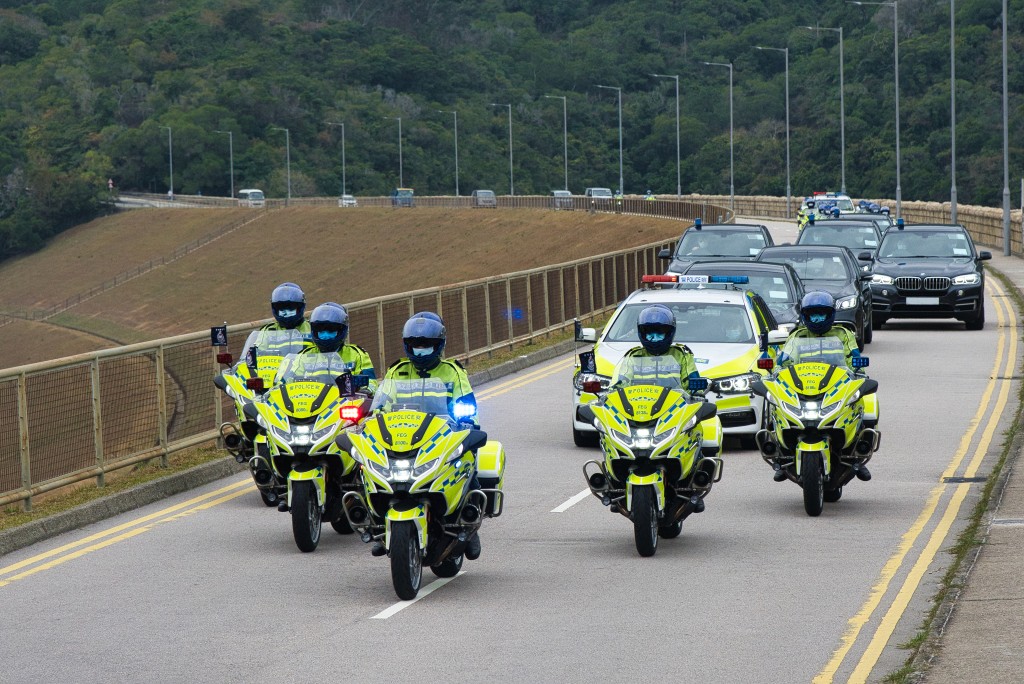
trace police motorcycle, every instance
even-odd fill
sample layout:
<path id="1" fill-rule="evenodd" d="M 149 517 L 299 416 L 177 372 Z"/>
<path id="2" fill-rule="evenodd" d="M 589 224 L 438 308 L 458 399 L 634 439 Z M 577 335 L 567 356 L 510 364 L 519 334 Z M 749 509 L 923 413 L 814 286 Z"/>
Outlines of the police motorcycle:
<path id="1" fill-rule="evenodd" d="M 284 359 L 275 378 L 273 387 L 264 393 L 261 378 L 252 383 L 261 395 L 243 408 L 246 418 L 258 425 L 266 440 L 269 455 L 265 459 L 259 455 L 252 458 L 261 460 L 254 473 L 262 481 L 285 482 L 285 493 L 277 505 L 280 512 L 290 512 L 293 534 L 297 547 L 305 553 L 317 549 L 324 519 L 338 532 L 349 535 L 352 531 L 342 510 L 343 495 L 359 488 L 357 464 L 334 443 L 339 433 L 358 424 L 364 417 L 371 401 L 367 393 L 368 377 L 350 374 L 350 367 L 338 354 L 314 352 L 290 355 Z"/>
<path id="2" fill-rule="evenodd" d="M 772 373 L 752 385 L 754 393 L 766 399 L 767 428 L 759 431 L 755 438 L 763 458 L 776 472 L 776 481 L 789 480 L 802 487 L 805 512 L 812 517 L 821 515 L 824 502 L 835 503 L 842 497 L 843 487 L 855 477 L 866 482 L 871 476 L 866 466 L 879 447 L 877 381 L 866 376 L 863 370 L 870 364 L 867 356 L 854 357 L 850 368 L 842 341 L 833 336 L 791 338 L 783 345 L 779 366 L 770 358 L 759 359 L 758 366 Z M 769 333 L 769 342 L 781 342 L 781 333 Z"/>
<path id="3" fill-rule="evenodd" d="M 626 356 L 617 364 L 615 384 L 603 389 L 597 380 L 586 381 L 585 391 L 598 395 L 598 400 L 578 407 L 579 420 L 593 423 L 598 432 L 604 456 L 603 461 L 591 460 L 584 464 L 584 474 L 591 492 L 606 506 L 633 522 L 636 548 L 642 557 L 655 555 L 659 538 L 674 538 L 680 534 L 684 520 L 693 513 L 704 511 L 704 498 L 721 478 L 723 465 L 717 447 L 705 447 L 703 438 L 709 421 L 715 424 L 711 432 L 720 436 L 722 429 L 715 404 L 702 398 L 709 382 L 704 378 L 689 378 L 687 387 L 681 387 L 679 362 L 669 356 L 635 357 Z"/>
<path id="4" fill-rule="evenodd" d="M 486 433 L 473 427 L 477 407 L 460 401 L 449 407 L 447 386 L 440 380 L 428 378 L 382 380 L 376 391 L 369 418 L 358 428 L 341 434 L 335 441 L 340 449 L 358 462 L 362 473 L 362 492 L 351 491 L 344 495 L 344 513 L 364 542 L 381 541 L 389 557 L 394 590 L 401 600 L 415 599 L 421 586 L 424 564 L 438 577 L 454 577 L 462 568 L 467 541 L 481 526 L 483 519 L 501 516 L 504 502 L 503 483 L 505 456 L 501 443 L 489 440 Z M 470 489 L 475 468 L 482 489 Z"/>
<path id="5" fill-rule="evenodd" d="M 241 463 L 247 463 L 265 506 L 276 506 L 287 490 L 287 483 L 275 477 L 268 461 L 269 453 L 265 436 L 261 436 L 258 424 L 246 415 L 245 407 L 255 401 L 263 389 L 272 385 L 282 361 L 290 354 L 296 354 L 309 345 L 308 335 L 293 329 L 256 330 L 249 335 L 243 347 L 243 357 L 236 363 L 229 352 L 217 353 L 217 361 L 226 367 L 214 379 L 214 385 L 232 399 L 238 423 L 227 421 L 218 427 L 226 449 Z M 226 327 L 211 329 L 215 336 L 218 330 L 224 331 L 220 340 L 226 345 Z"/>

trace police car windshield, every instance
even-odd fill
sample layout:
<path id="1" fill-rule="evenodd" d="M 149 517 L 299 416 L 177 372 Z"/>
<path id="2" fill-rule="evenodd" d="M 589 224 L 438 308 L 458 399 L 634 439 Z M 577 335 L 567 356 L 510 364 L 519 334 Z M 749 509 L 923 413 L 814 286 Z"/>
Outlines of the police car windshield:
<path id="1" fill-rule="evenodd" d="M 804 228 L 799 237 L 798 244 L 819 245 L 831 245 L 844 246 L 853 249 L 876 249 L 879 244 L 878 235 L 874 227 L 851 225 L 833 226 L 816 224 Z"/>
<path id="2" fill-rule="evenodd" d="M 675 342 L 681 344 L 710 343 L 724 343 L 753 344 L 754 336 L 747 310 L 743 305 L 722 303 L 665 303 L 672 310 L 676 320 Z M 612 322 L 604 342 L 628 342 L 639 344 L 637 329 L 637 320 L 641 311 L 649 305 L 644 303 L 626 305 Z"/>
<path id="3" fill-rule="evenodd" d="M 275 384 L 303 381 L 319 382 L 325 384 L 332 384 L 336 377 L 352 370 L 354 364 L 346 363 L 338 353 L 308 352 L 304 354 L 289 354 L 281 363 L 274 380 Z"/>
<path id="4" fill-rule="evenodd" d="M 756 293 L 771 307 L 796 304 L 796 295 L 787 278 L 777 275 L 753 272 L 748 270 L 731 272 L 701 268 L 700 270 L 694 269 L 687 271 L 687 275 L 747 275 L 748 281 L 743 287 Z"/>
<path id="5" fill-rule="evenodd" d="M 724 230 L 698 230 L 691 228 L 684 233 L 677 247 L 676 254 L 682 257 L 694 255 L 725 257 L 729 256 L 749 258 L 756 255 L 766 244 L 765 238 L 760 231 Z"/>
<path id="6" fill-rule="evenodd" d="M 639 385 L 651 385 L 673 389 L 680 389 L 682 369 L 678 361 L 670 355 L 650 357 L 622 357 L 615 370 L 616 386 Z"/>
<path id="7" fill-rule="evenodd" d="M 374 396 L 370 411 L 389 412 L 408 410 L 435 414 L 442 417 L 449 417 L 449 406 L 448 399 L 452 391 L 451 386 L 441 380 L 433 378 L 418 378 L 414 379 L 388 379 L 381 382 Z"/>
<path id="8" fill-rule="evenodd" d="M 878 254 L 883 258 L 922 258 L 926 257 L 961 258 L 968 258 L 972 256 L 971 246 L 965 234 L 958 231 L 903 231 L 891 229 L 886 233 Z"/>

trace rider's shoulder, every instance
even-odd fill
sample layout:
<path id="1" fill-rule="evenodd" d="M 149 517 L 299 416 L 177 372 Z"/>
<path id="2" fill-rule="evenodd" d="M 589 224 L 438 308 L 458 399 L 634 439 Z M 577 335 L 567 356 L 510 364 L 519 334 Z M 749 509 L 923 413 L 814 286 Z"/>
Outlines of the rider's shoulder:
<path id="1" fill-rule="evenodd" d="M 350 343 L 346 343 L 346 347 L 361 355 L 368 355 L 365 349 L 358 345 Z"/>
<path id="2" fill-rule="evenodd" d="M 452 358 L 446 358 L 441 360 L 441 366 L 446 364 L 450 367 L 455 369 L 459 372 L 465 373 L 465 367 L 461 362 L 456 359 Z"/>
<path id="3" fill-rule="evenodd" d="M 693 355 L 693 352 L 687 345 L 679 343 L 673 343 L 672 348 L 682 352 L 686 354 Z"/>
<path id="4" fill-rule="evenodd" d="M 280 329 L 276 322 L 272 322 L 265 324 L 258 329 L 260 332 L 267 331 L 275 331 Z"/>

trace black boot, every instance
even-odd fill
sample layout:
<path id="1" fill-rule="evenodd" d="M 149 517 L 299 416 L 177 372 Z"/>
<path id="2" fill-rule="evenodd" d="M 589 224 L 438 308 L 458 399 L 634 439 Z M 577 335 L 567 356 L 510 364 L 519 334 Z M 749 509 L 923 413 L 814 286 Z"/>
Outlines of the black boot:
<path id="1" fill-rule="evenodd" d="M 474 532 L 472 536 L 467 541 L 464 554 L 466 559 L 471 560 L 475 560 L 480 556 L 482 548 L 478 533 Z"/>
<path id="2" fill-rule="evenodd" d="M 383 542 L 379 541 L 375 541 L 371 547 L 371 556 L 377 557 L 384 556 L 387 552 Z"/>
<path id="3" fill-rule="evenodd" d="M 773 478 L 775 482 L 781 482 L 786 480 L 787 478 L 785 471 L 777 464 L 774 465 L 775 470 Z"/>
<path id="4" fill-rule="evenodd" d="M 866 466 L 862 464 L 859 464 L 854 467 L 854 471 L 857 478 L 862 481 L 870 481 L 872 476 L 870 472 Z"/>

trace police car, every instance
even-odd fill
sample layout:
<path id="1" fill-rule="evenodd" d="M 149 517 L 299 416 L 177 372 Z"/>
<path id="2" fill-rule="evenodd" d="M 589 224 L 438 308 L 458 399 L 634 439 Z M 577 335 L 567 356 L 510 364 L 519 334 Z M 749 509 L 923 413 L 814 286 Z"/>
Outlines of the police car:
<path id="1" fill-rule="evenodd" d="M 832 207 L 838 207 L 841 215 L 854 214 L 858 211 L 849 195 L 833 192 L 815 192 L 812 197 L 807 197 L 802 204 L 800 211 L 804 213 L 810 213 L 818 215 L 827 215 Z M 813 205 L 809 204 L 813 201 Z"/>
<path id="2" fill-rule="evenodd" d="M 579 358 L 573 384 L 572 431 L 576 446 L 592 446 L 597 444 L 598 434 L 592 425 L 578 418 L 576 409 L 580 404 L 596 400 L 596 395 L 584 391 L 584 381 L 599 381 L 604 388 L 609 384 L 617 364 L 627 351 L 639 345 L 637 322 L 640 311 L 651 304 L 663 304 L 673 311 L 677 324 L 675 343 L 686 345 L 694 354 L 696 366 L 701 376 L 710 380 L 705 399 L 715 402 L 725 435 L 738 435 L 744 448 L 754 448 L 754 434 L 762 427 L 763 401 L 751 393 L 751 385 L 759 377 L 758 360 L 765 352 L 775 353 L 768 346 L 768 332 L 779 328 L 769 307 L 760 296 L 741 287 L 747 280 L 745 276 L 674 275 L 649 275 L 642 278 L 646 288 L 635 291 L 620 304 L 599 336 L 594 328 L 582 328 L 577 337 L 581 342 L 594 342 L 592 367 L 581 369 Z"/>

